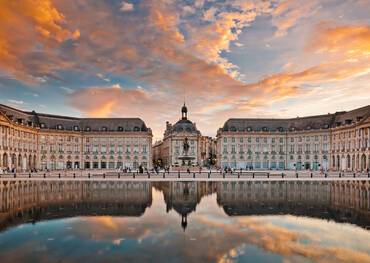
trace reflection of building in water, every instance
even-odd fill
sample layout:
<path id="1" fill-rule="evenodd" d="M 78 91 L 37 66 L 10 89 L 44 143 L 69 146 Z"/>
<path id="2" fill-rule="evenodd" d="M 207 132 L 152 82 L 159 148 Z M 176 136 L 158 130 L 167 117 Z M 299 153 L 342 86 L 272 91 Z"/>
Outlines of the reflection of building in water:
<path id="1" fill-rule="evenodd" d="M 107 215 L 138 216 L 142 215 L 147 207 L 151 205 L 152 201 L 151 186 L 151 182 L 115 182 L 93 181 L 89 182 L 79 181 L 49 181 L 45 182 L 25 181 L 4 181 L 0 183 L 0 228 L 10 224 L 15 224 L 29 221 L 86 215 Z"/>
<path id="2" fill-rule="evenodd" d="M 259 182 L 219 182 L 217 186 L 217 200 L 218 204 L 222 205 L 225 213 L 231 216 L 242 215 L 277 214 L 291 214 L 295 215 L 331 219 L 338 221 L 346 221 L 365 226 L 370 224 L 370 203 L 369 199 L 370 187 L 369 181 L 343 181 L 339 182 L 327 181 L 288 181 L 274 182 L 263 181 Z"/>
<path id="3" fill-rule="evenodd" d="M 163 191 L 164 197 L 167 207 L 167 212 L 173 209 L 182 217 L 181 224 L 184 230 L 186 229 L 187 225 L 187 216 L 196 210 L 196 207 L 200 202 L 203 196 L 213 193 L 215 189 L 215 183 L 209 182 L 167 182 L 155 185 L 158 189 Z"/>

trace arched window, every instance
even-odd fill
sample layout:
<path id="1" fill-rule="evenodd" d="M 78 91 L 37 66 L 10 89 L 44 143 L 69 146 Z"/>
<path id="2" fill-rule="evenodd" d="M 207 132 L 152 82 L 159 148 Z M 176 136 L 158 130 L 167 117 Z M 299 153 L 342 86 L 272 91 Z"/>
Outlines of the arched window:
<path id="1" fill-rule="evenodd" d="M 79 131 L 79 127 L 78 126 L 74 126 L 74 131 Z"/>
<path id="2" fill-rule="evenodd" d="M 63 130 L 63 125 L 59 124 L 57 126 L 58 131 L 59 130 Z"/>
<path id="3" fill-rule="evenodd" d="M 123 127 L 119 126 L 117 130 L 121 132 L 124 130 Z"/>
<path id="4" fill-rule="evenodd" d="M 91 130 L 91 129 L 88 125 L 86 128 L 85 126 L 85 131 L 90 132 Z"/>
<path id="5" fill-rule="evenodd" d="M 247 127 L 247 131 L 249 132 L 252 131 L 252 127 Z"/>
<path id="6" fill-rule="evenodd" d="M 265 132 L 269 130 L 267 127 L 262 127 L 262 131 L 266 131 Z"/>
<path id="7" fill-rule="evenodd" d="M 136 126 L 135 125 L 134 130 L 135 132 L 140 131 L 140 128 Z"/>
<path id="8" fill-rule="evenodd" d="M 103 131 L 107 131 L 108 130 L 107 127 L 104 126 L 100 129 Z"/>

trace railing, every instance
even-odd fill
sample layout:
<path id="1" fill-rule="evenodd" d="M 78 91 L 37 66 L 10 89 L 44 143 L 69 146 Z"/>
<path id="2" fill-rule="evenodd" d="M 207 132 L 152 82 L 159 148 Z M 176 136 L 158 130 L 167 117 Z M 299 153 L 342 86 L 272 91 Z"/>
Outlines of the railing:
<path id="1" fill-rule="evenodd" d="M 256 179 L 261 180 L 291 180 L 295 179 L 308 180 L 312 179 L 314 180 L 339 179 L 344 180 L 351 179 L 370 180 L 370 172 L 366 173 L 362 172 L 326 172 L 296 171 L 285 170 L 281 171 L 271 171 L 265 170 L 257 171 L 235 170 L 231 172 L 212 170 L 192 171 L 188 172 L 184 171 L 157 172 L 145 172 L 133 171 L 127 172 L 117 171 L 113 169 L 104 169 L 102 170 L 58 170 L 33 173 L 28 172 L 0 174 L 0 179 L 46 179 L 64 179 L 68 180 L 73 179 L 79 180 L 102 179 L 146 179 L 161 180 L 165 178 L 168 179 L 183 179 L 190 180 L 199 179 L 203 180 L 236 179 L 251 180 Z"/>

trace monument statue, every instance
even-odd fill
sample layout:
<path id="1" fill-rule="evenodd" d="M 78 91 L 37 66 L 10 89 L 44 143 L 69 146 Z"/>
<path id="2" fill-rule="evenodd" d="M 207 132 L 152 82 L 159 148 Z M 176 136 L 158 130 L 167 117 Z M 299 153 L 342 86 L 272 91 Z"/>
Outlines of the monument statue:
<path id="1" fill-rule="evenodd" d="M 183 143 L 183 150 L 186 157 L 188 155 L 189 145 L 188 139 L 186 136 Z"/>

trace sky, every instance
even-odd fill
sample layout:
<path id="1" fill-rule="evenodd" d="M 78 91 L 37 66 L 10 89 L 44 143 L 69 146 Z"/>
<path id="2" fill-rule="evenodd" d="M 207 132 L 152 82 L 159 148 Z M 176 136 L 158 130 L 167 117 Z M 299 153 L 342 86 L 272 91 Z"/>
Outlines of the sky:
<path id="1" fill-rule="evenodd" d="M 153 131 L 154 141 L 162 138 L 166 121 L 175 122 L 182 116 L 180 110 L 185 100 L 189 111 L 188 116 L 203 134 L 213 136 L 229 117 L 293 117 L 328 113 L 352 109 L 370 104 L 370 0 L 289 0 L 285 1 L 275 0 L 258 1 L 242 0 L 81 0 L 28 0 L 16 1 L 0 0 L 0 103 L 26 110 L 79 117 L 141 117 Z"/>

